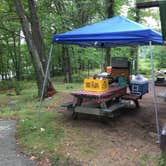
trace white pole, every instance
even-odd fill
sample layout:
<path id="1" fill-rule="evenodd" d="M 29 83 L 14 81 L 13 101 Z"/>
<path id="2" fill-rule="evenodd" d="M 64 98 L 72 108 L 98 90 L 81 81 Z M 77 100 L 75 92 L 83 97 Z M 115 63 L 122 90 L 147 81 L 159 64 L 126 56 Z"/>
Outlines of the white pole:
<path id="1" fill-rule="evenodd" d="M 38 117 L 40 120 L 40 115 L 42 103 L 43 98 L 45 89 L 46 83 L 48 77 L 48 73 L 51 60 L 52 54 L 52 52 L 54 44 L 51 44 L 50 50 L 49 53 L 48 62 L 47 63 L 45 75 L 42 88 L 42 93 L 40 97 L 39 106 L 38 113 Z"/>
<path id="2" fill-rule="evenodd" d="M 153 97 L 154 107 L 155 117 L 156 125 L 157 135 L 158 139 L 157 142 L 160 142 L 160 131 L 159 127 L 158 114 L 158 110 L 157 99 L 155 85 L 154 83 L 155 81 L 154 66 L 153 58 L 152 49 L 152 44 L 150 40 L 149 44 L 150 48 L 150 56 L 151 62 L 152 76 L 152 87 Z"/>

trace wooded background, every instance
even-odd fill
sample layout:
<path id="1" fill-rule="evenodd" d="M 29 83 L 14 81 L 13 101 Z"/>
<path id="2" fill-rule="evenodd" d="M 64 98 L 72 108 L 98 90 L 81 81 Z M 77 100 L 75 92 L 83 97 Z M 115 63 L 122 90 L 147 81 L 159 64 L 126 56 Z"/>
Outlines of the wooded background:
<path id="1" fill-rule="evenodd" d="M 149 26 L 153 26 L 152 20 L 157 23 L 156 29 L 160 32 L 160 21 L 158 8 L 140 10 L 136 9 L 135 1 L 129 0 L 62 0 L 40 0 L 36 1 L 32 0 L 1 0 L 0 13 L 1 22 L 0 27 L 0 78 L 3 80 L 9 80 L 14 77 L 17 81 L 24 80 L 36 80 L 39 92 L 38 95 L 41 95 L 42 85 L 45 74 L 46 64 L 53 34 L 61 33 L 94 23 L 107 18 L 110 18 L 117 15 L 122 15 L 131 19 Z M 137 47 L 127 47 L 102 49 L 90 48 L 82 48 L 77 46 L 67 45 L 55 45 L 50 69 L 50 76 L 57 79 L 57 76 L 62 76 L 64 82 L 82 81 L 85 76 L 84 71 L 88 72 L 101 66 L 102 62 L 105 66 L 109 66 L 111 62 L 111 57 L 118 56 L 124 56 L 129 58 L 133 62 L 133 66 L 135 73 L 146 72 L 139 68 L 138 55 L 148 59 L 148 52 L 142 47 L 141 49 Z M 156 63 L 155 62 L 157 68 L 166 68 L 166 50 L 162 47 L 154 47 L 154 55 Z M 49 78 L 46 87 L 54 89 Z"/>

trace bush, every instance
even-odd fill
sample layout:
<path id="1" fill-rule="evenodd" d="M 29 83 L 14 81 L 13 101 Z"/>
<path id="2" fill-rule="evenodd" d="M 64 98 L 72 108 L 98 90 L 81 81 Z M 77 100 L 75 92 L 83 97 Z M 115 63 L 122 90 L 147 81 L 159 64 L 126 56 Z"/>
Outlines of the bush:
<path id="1" fill-rule="evenodd" d="M 14 90 L 16 93 L 16 95 L 20 95 L 20 93 L 22 89 L 22 83 L 20 81 L 12 80 L 4 80 L 0 82 L 0 89 L 1 91 L 8 90 Z"/>
<path id="2" fill-rule="evenodd" d="M 14 86 L 14 81 L 10 80 L 4 80 L 0 82 L 0 90 L 7 90 L 14 89 L 15 85 Z"/>
<path id="3" fill-rule="evenodd" d="M 151 75 L 151 69 L 149 68 L 145 68 L 147 69 L 139 69 L 138 74 L 142 74 L 148 76 L 146 75 Z"/>
<path id="4" fill-rule="evenodd" d="M 86 75 L 84 74 L 80 73 L 82 74 L 75 74 L 71 77 L 73 77 L 73 81 L 76 82 L 83 82 L 84 78 L 88 77 L 86 76 L 88 75 L 84 76 Z"/>

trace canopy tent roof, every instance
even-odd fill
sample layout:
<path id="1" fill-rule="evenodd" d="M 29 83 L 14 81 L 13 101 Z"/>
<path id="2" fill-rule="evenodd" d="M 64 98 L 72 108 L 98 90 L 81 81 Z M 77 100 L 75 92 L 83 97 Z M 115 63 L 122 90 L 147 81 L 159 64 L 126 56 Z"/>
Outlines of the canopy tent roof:
<path id="1" fill-rule="evenodd" d="M 154 44 L 162 44 L 162 35 L 158 32 L 148 27 L 128 19 L 121 16 L 117 16 L 110 19 L 107 19 L 103 21 L 93 24 L 82 27 L 65 33 L 59 34 L 55 34 L 52 39 L 53 43 L 66 44 L 71 44 L 83 46 L 104 47 L 128 46 L 133 45 L 148 45 L 150 41 Z"/>

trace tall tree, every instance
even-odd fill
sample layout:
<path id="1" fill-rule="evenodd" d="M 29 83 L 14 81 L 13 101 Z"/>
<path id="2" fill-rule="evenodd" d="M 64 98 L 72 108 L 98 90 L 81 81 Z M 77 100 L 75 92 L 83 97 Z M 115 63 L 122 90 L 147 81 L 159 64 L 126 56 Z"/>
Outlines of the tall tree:
<path id="1" fill-rule="evenodd" d="M 47 61 L 45 56 L 44 55 L 44 44 L 43 44 L 41 35 L 38 22 L 38 18 L 36 13 L 36 9 L 34 5 L 34 0 L 28 0 L 30 16 L 31 20 L 31 26 L 32 28 L 30 30 L 29 23 L 29 22 L 26 16 L 25 11 L 22 4 L 21 0 L 14 0 L 15 8 L 16 6 L 16 11 L 19 17 L 22 28 L 25 38 L 32 60 L 33 65 L 35 70 L 36 78 L 38 89 L 38 95 L 41 96 L 42 92 L 42 87 L 45 75 L 45 69 L 46 63 Z M 45 91 L 44 96 L 47 96 L 50 90 L 51 92 L 52 90 L 52 94 L 56 92 L 55 91 L 49 78 L 47 78 Z M 32 30 L 32 34 L 31 32 Z M 37 32 L 37 36 L 36 34 Z"/>

